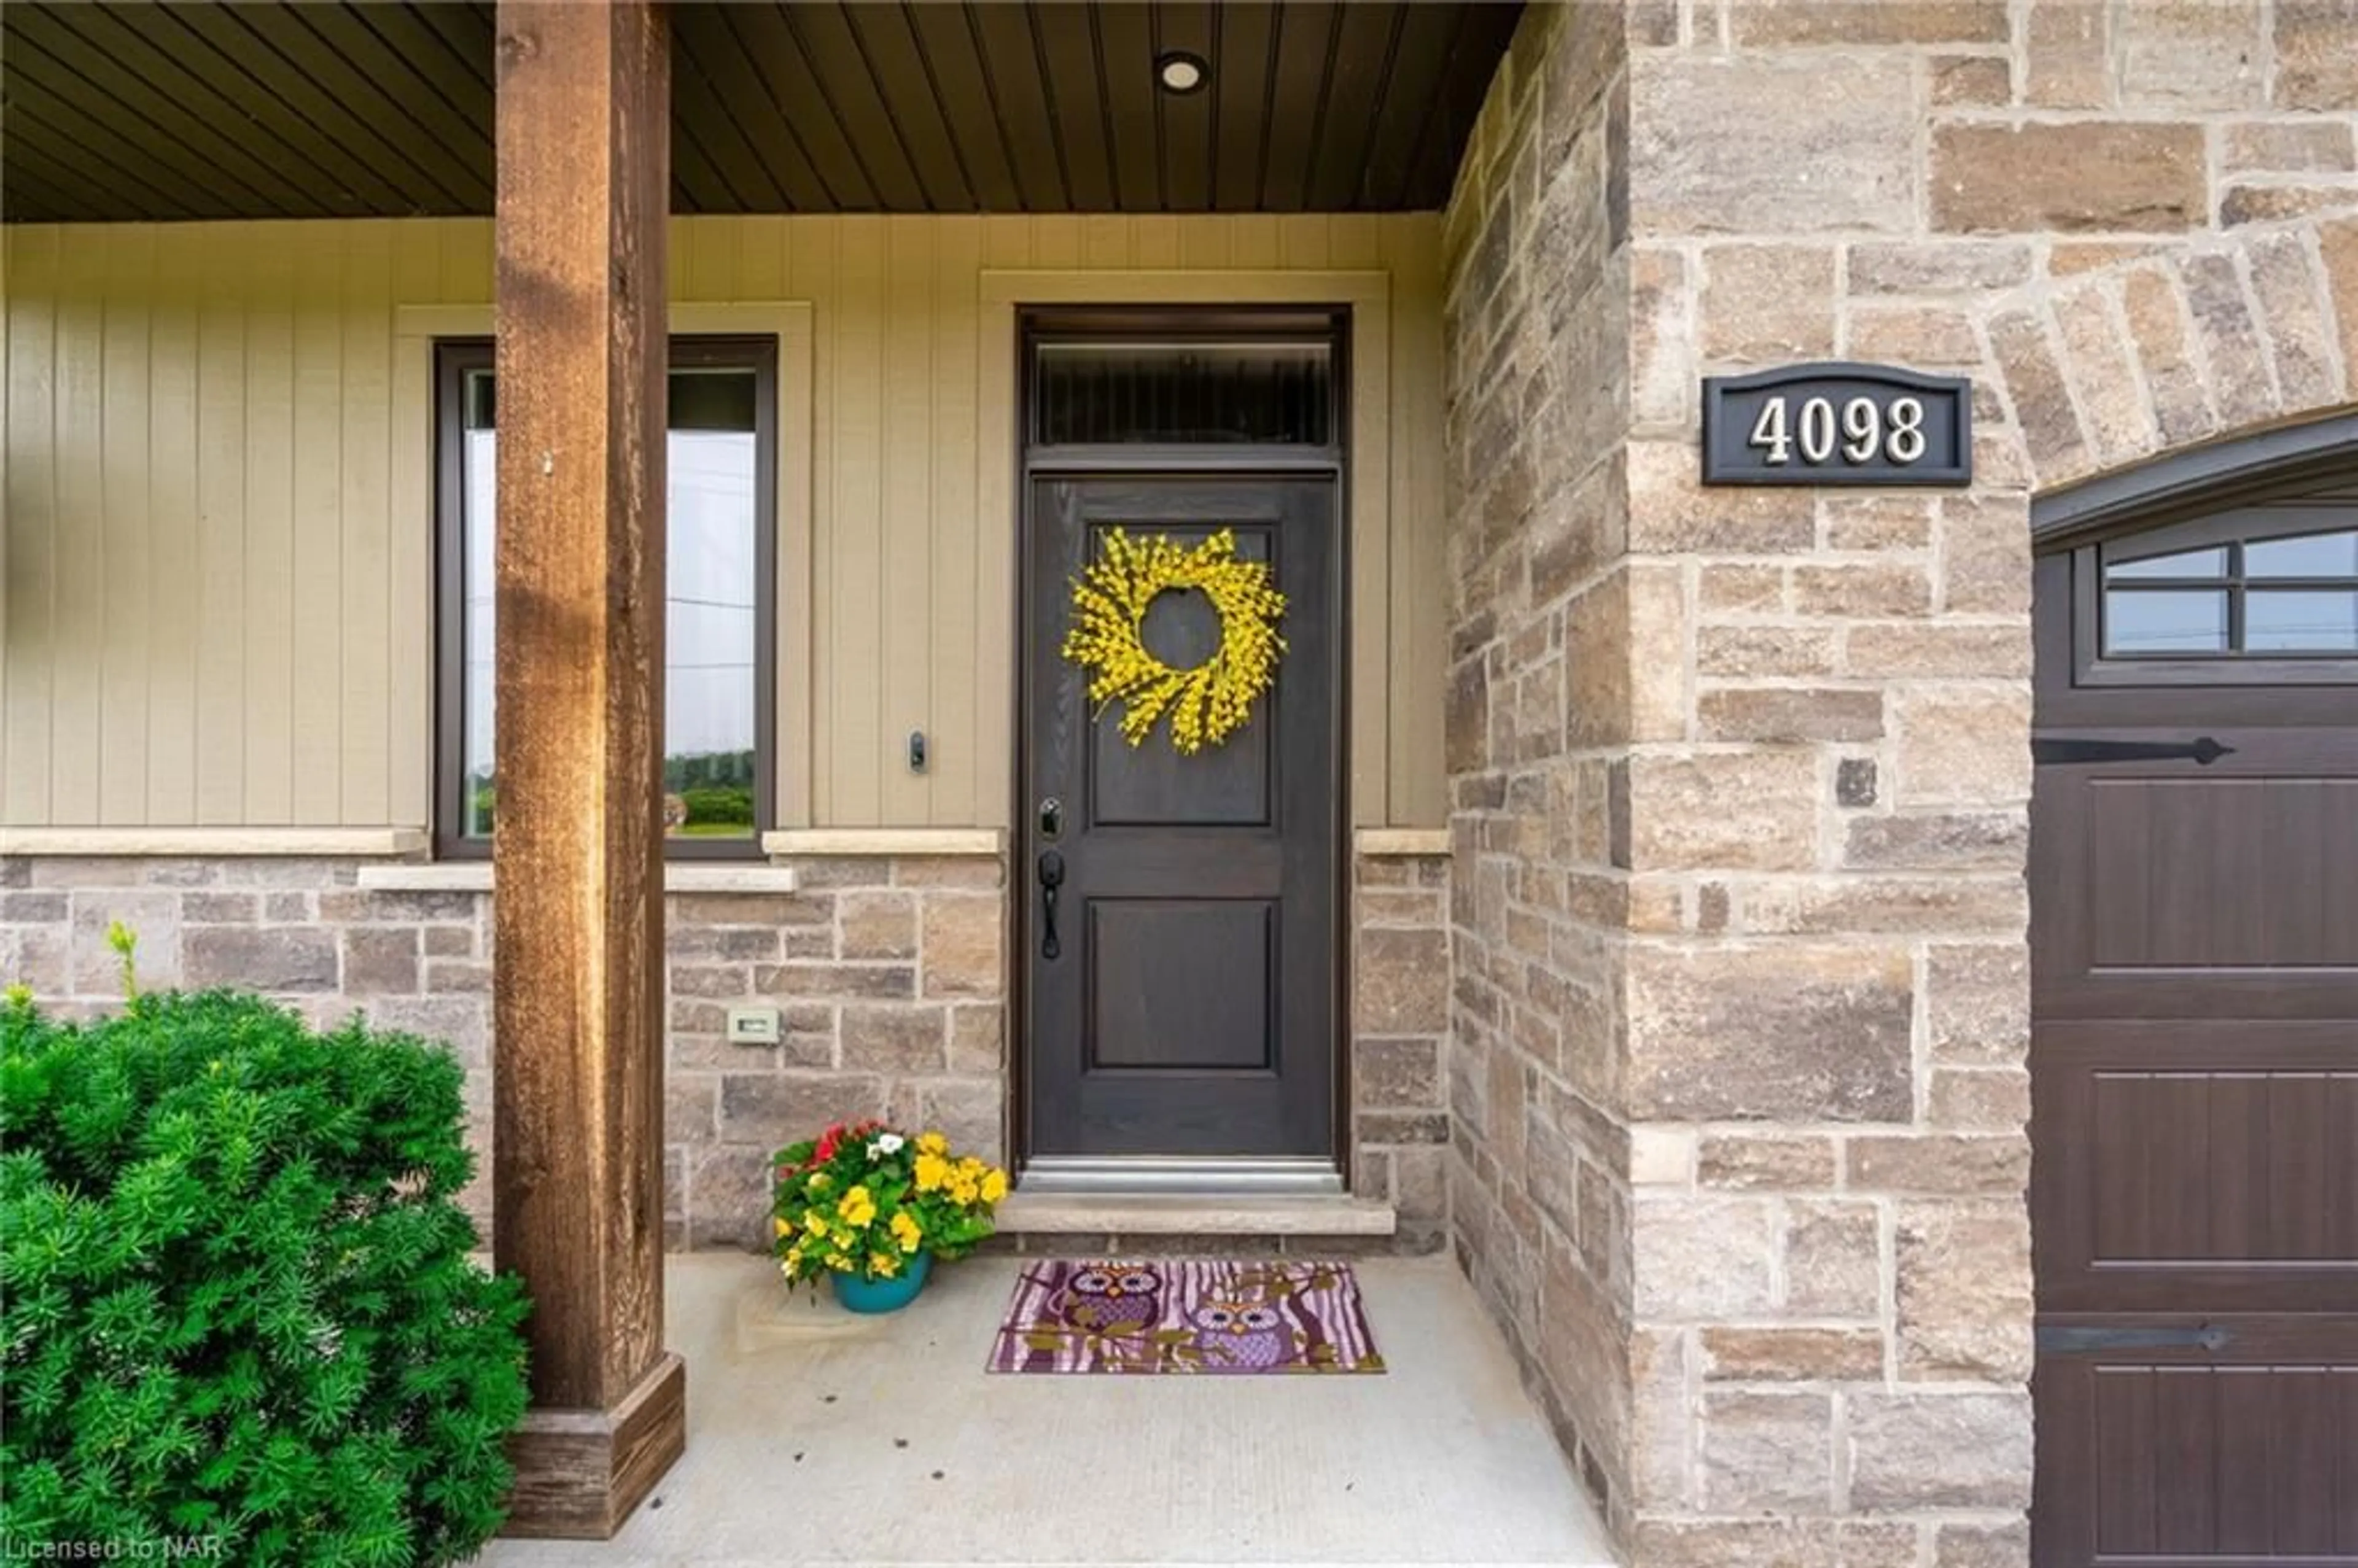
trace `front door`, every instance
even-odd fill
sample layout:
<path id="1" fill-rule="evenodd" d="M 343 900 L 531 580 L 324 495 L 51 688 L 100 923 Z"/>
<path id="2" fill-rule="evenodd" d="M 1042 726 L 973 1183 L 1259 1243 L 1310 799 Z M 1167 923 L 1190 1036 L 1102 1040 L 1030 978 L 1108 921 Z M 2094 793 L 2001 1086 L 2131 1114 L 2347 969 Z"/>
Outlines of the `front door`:
<path id="1" fill-rule="evenodd" d="M 2037 1294 L 2035 1563 L 2040 1568 L 2254 1568 L 2262 1564 L 2358 1564 L 2358 503 L 2249 509 L 2044 558 L 2038 576 L 2039 687 L 2032 838 L 2032 1204 Z"/>
<path id="2" fill-rule="evenodd" d="M 1029 905 L 1023 924 L 1028 1152 L 1034 1156 L 1314 1156 L 1332 1153 L 1337 937 L 1339 512 L 1334 478 L 1223 476 L 1033 477 L 1026 500 L 1027 617 L 1020 888 Z M 1239 560 L 1268 562 L 1285 601 L 1274 683 L 1226 741 L 1183 752 L 1166 718 L 1134 745 L 1122 732 L 1120 702 L 1093 712 L 1084 668 L 1064 656 L 1076 579 L 1118 529 L 1133 543 L 1161 535 L 1187 549 L 1228 530 Z M 1181 589 L 1156 597 L 1142 623 L 1146 649 L 1174 669 L 1198 666 L 1221 646 L 1219 615 L 1201 592 Z"/>

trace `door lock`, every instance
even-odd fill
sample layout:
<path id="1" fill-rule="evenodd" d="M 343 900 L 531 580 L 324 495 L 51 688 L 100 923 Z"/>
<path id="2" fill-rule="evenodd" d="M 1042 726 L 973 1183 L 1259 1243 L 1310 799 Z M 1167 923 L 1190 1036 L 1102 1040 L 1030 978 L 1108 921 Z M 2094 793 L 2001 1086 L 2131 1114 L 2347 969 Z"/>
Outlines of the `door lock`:
<path id="1" fill-rule="evenodd" d="M 1052 795 L 1043 798 L 1038 808 L 1039 831 L 1042 838 L 1053 841 L 1061 836 L 1063 804 L 1059 798 Z"/>

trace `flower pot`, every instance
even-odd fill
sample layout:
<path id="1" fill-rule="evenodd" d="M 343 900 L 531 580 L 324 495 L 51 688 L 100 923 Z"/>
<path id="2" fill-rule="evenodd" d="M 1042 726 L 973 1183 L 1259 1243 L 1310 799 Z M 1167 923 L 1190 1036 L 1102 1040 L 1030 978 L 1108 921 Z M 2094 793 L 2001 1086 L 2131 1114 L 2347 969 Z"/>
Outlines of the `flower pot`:
<path id="1" fill-rule="evenodd" d="M 842 1306 L 857 1314 L 883 1314 L 904 1308 L 921 1290 L 928 1275 L 932 1260 L 931 1253 L 921 1251 L 907 1259 L 901 1272 L 891 1279 L 864 1280 L 851 1271 L 832 1271 L 829 1276 L 834 1293 Z"/>

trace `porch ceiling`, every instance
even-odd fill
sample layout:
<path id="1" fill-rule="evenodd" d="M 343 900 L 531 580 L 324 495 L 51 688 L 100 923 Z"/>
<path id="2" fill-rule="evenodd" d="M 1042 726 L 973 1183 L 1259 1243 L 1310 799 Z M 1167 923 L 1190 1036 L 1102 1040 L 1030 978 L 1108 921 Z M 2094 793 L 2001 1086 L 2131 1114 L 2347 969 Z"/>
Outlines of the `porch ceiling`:
<path id="1" fill-rule="evenodd" d="M 1375 1 L 1115 4 L 753 0 L 674 5 L 674 209 L 679 212 L 1391 211 L 1440 207 L 1520 4 Z M 22 0 L 0 12 L 0 219 L 31 222 L 488 214 L 492 203 L 493 5 L 357 0 L 290 4 Z M 1156 61 L 1182 50 L 1209 63 L 1206 86 L 1181 96 L 1157 86 Z"/>

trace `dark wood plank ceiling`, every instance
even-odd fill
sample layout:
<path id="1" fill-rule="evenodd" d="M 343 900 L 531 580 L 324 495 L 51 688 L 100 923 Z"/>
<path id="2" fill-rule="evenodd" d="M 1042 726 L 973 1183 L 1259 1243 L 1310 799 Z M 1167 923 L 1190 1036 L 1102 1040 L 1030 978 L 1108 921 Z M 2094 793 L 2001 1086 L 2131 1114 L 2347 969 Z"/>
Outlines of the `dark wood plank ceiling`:
<path id="1" fill-rule="evenodd" d="M 1116 4 L 752 0 L 675 5 L 675 209 L 683 212 L 1395 211 L 1441 206 L 1482 94 L 1518 18 L 1519 4 L 1373 0 Z M 0 8 L 0 216 L 11 222 L 481 214 L 492 209 L 494 11 L 489 4 L 307 0 L 297 4 L 15 0 Z M 1157 86 L 1156 59 L 1177 49 L 1210 62 L 1208 84 L 1177 96 Z"/>

